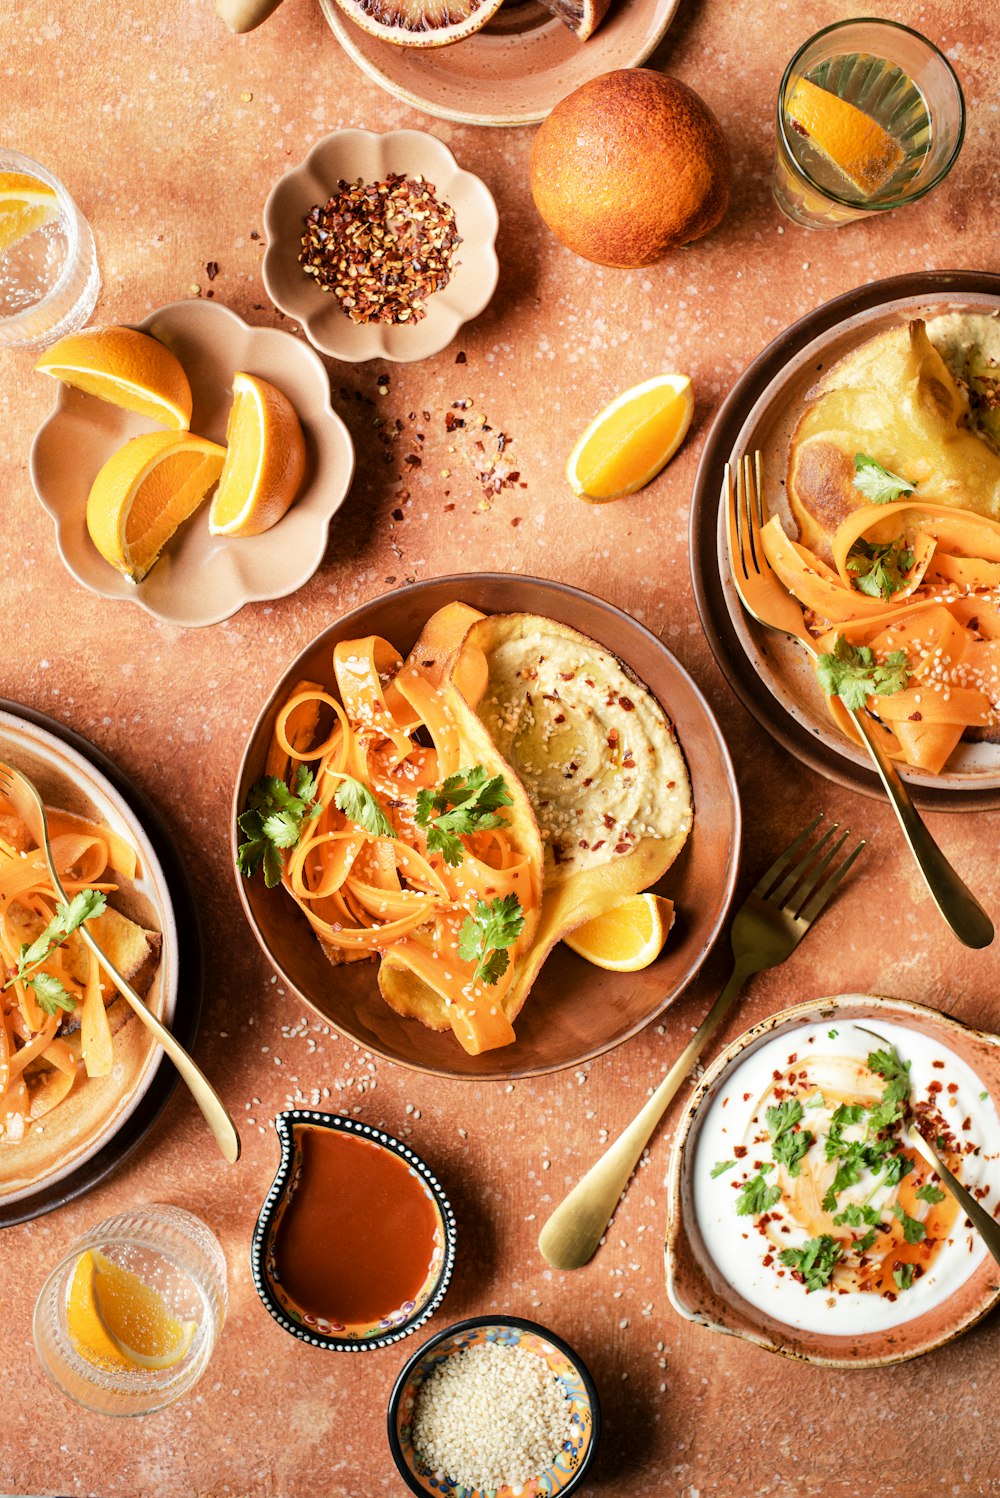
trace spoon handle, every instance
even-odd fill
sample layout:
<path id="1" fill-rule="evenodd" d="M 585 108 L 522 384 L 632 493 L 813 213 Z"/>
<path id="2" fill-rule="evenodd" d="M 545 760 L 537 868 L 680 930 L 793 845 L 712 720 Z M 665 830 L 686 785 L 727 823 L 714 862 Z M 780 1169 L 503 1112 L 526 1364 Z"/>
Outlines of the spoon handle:
<path id="1" fill-rule="evenodd" d="M 100 965 L 171 1060 L 184 1081 L 209 1125 L 224 1157 L 232 1165 L 239 1159 L 241 1146 L 237 1130 L 221 1099 L 193 1059 L 148 1007 L 108 957 L 83 925 L 79 929 L 79 934 Z"/>
<path id="2" fill-rule="evenodd" d="M 694 1064 L 723 1021 L 750 974 L 745 966 L 737 966 L 704 1021 L 636 1117 L 551 1214 L 539 1234 L 538 1247 L 544 1259 L 554 1267 L 567 1270 L 582 1267 L 594 1254 L 648 1140 Z"/>
<path id="3" fill-rule="evenodd" d="M 911 1124 L 907 1131 L 907 1138 L 944 1182 L 962 1210 L 966 1213 L 984 1240 L 991 1255 L 1000 1265 L 1000 1224 L 982 1206 L 965 1186 L 961 1184 L 915 1126 Z"/>
<path id="4" fill-rule="evenodd" d="M 908 789 L 871 728 L 868 714 L 849 711 L 850 715 L 870 754 L 927 888 L 939 911 L 957 938 L 968 947 L 978 949 L 988 946 L 994 940 L 994 926 L 986 911 L 956 872 L 926 827 L 911 799 Z"/>

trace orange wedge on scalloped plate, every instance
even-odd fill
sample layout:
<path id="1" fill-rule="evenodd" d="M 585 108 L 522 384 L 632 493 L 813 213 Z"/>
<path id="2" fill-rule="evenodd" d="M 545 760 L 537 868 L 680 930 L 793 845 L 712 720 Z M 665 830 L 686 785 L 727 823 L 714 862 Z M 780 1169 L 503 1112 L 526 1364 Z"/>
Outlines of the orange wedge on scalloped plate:
<path id="1" fill-rule="evenodd" d="M 85 330 L 62 338 L 36 363 L 36 370 L 115 405 L 137 413 L 175 430 L 186 430 L 191 423 L 192 395 L 188 378 L 178 359 L 165 345 L 149 335 L 125 326 Z"/>
<path id="2" fill-rule="evenodd" d="M 289 509 L 301 485 L 305 470 L 305 443 L 301 425 L 292 404 L 280 390 L 261 378 L 237 372 L 233 379 L 234 400 L 227 423 L 227 457 L 209 515 L 209 527 L 212 535 L 236 537 L 257 535 L 275 525 Z"/>

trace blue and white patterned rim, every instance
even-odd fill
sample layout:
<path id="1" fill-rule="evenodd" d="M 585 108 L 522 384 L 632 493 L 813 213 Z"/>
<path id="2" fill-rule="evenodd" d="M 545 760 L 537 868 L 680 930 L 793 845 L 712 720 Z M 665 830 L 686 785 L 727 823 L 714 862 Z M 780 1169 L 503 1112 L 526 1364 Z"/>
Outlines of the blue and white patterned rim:
<path id="1" fill-rule="evenodd" d="M 440 1305 L 449 1285 L 454 1266 L 457 1243 L 457 1228 L 453 1210 L 441 1184 L 423 1160 L 407 1145 L 384 1131 L 355 1119 L 311 1110 L 293 1109 L 277 1113 L 274 1123 L 281 1148 L 281 1160 L 257 1219 L 250 1250 L 251 1273 L 257 1293 L 271 1316 L 285 1330 L 310 1345 L 336 1351 L 358 1353 L 386 1347 L 410 1335 L 423 1325 Z M 417 1172 L 430 1189 L 440 1212 L 444 1230 L 444 1254 L 436 1285 L 424 1306 L 405 1323 L 381 1336 L 355 1339 L 330 1336 L 306 1328 L 289 1318 L 273 1296 L 264 1270 L 265 1246 L 268 1232 L 287 1183 L 294 1159 L 293 1129 L 296 1124 L 311 1124 L 359 1135 L 392 1151 Z"/>

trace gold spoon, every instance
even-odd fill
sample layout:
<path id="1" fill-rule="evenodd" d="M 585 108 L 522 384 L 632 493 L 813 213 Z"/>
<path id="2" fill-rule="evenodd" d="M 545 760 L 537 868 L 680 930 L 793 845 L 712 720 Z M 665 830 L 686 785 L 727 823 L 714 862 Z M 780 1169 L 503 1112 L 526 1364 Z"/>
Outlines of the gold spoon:
<path id="1" fill-rule="evenodd" d="M 1000 1224 L 982 1206 L 965 1186 L 961 1184 L 940 1158 L 935 1150 L 912 1122 L 907 1129 L 907 1139 L 940 1177 L 960 1207 L 970 1219 L 981 1236 L 994 1259 L 1000 1264 Z"/>
<path id="2" fill-rule="evenodd" d="M 152 1012 L 91 936 L 83 924 L 78 932 L 100 965 L 169 1057 L 187 1085 L 210 1127 L 224 1157 L 232 1165 L 240 1156 L 240 1139 L 232 1120 L 220 1098 L 193 1059 Z M 0 763 L 0 793 L 7 798 L 43 853 L 55 891 L 64 904 L 69 904 L 69 898 L 62 884 L 52 856 L 45 806 L 34 784 L 22 772 Z"/>

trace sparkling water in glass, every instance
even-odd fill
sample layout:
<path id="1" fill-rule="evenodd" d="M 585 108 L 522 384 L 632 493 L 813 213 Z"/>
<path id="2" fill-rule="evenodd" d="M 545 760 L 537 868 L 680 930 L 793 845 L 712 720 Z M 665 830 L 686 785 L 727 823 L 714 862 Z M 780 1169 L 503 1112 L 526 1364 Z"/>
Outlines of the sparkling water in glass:
<path id="1" fill-rule="evenodd" d="M 85 325 L 94 309 L 100 285 L 96 251 L 90 227 L 59 180 L 42 165 L 16 151 L 0 149 L 0 346 L 41 349 Z M 11 198 L 21 182 L 31 190 L 32 184 L 50 199 L 50 207 L 36 215 L 42 220 L 6 241 L 15 215 L 11 213 Z"/>
<path id="2" fill-rule="evenodd" d="M 74 1244 L 43 1286 L 35 1308 L 33 1327 L 36 1349 L 45 1373 L 66 1396 L 93 1412 L 116 1416 L 142 1415 L 163 1407 L 189 1391 L 207 1367 L 224 1322 L 227 1308 L 226 1266 L 221 1246 L 210 1230 L 194 1215 L 175 1206 L 153 1205 L 125 1211 L 102 1222 Z M 82 1356 L 68 1331 L 67 1316 L 70 1289 L 78 1261 L 87 1250 L 95 1250 L 134 1275 L 162 1298 L 169 1313 L 179 1320 L 196 1322 L 196 1331 L 181 1361 L 168 1368 L 102 1367 Z"/>

